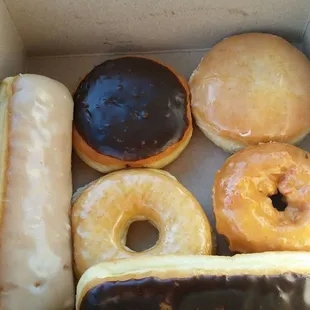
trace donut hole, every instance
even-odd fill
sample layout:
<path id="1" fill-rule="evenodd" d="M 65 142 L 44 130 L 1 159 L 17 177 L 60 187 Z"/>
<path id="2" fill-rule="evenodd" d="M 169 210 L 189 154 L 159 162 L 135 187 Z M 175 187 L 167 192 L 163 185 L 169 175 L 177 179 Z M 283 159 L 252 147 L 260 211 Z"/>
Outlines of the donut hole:
<path id="1" fill-rule="evenodd" d="M 137 220 L 130 224 L 127 234 L 126 239 L 126 247 L 133 251 L 138 252 L 142 252 L 147 250 L 155 246 L 159 238 L 159 231 L 150 221 L 146 220 Z"/>
<path id="2" fill-rule="evenodd" d="M 279 190 L 278 190 L 276 194 L 269 196 L 270 200 L 271 199 L 273 207 L 279 211 L 281 212 L 285 211 L 286 208 L 288 204 L 287 205 L 287 201 L 284 195 L 283 196 Z"/>

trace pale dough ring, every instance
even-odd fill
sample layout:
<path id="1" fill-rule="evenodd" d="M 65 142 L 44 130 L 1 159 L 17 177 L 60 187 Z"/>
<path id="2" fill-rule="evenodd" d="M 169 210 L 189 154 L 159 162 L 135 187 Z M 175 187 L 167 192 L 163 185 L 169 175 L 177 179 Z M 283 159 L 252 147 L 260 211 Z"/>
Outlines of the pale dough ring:
<path id="1" fill-rule="evenodd" d="M 72 219 L 75 267 L 78 278 L 90 267 L 105 260 L 126 258 L 141 255 L 186 254 L 208 255 L 212 253 L 212 236 L 211 227 L 204 211 L 192 194 L 177 181 L 167 173 L 153 169 L 130 169 L 111 173 L 102 177 L 83 190 L 73 204 Z M 141 219 L 148 219 L 159 231 L 159 239 L 155 246 L 141 253 L 135 252 L 126 247 L 126 237 L 128 229 L 131 223 Z"/>

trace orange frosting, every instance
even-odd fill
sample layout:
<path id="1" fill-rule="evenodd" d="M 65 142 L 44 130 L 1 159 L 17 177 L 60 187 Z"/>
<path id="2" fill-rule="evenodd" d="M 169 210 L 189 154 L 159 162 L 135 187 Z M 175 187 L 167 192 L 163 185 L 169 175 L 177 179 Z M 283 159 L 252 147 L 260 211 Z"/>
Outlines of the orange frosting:
<path id="1" fill-rule="evenodd" d="M 269 143 L 249 147 L 231 156 L 216 174 L 213 190 L 213 205 L 216 221 L 217 230 L 229 240 L 231 251 L 240 252 L 256 252 L 293 250 L 291 251 L 310 250 L 310 154 L 301 149 L 291 145 L 279 143 Z M 279 211 L 274 207 L 270 196 L 277 194 L 281 193 L 285 198 L 287 205 L 284 210 Z"/>

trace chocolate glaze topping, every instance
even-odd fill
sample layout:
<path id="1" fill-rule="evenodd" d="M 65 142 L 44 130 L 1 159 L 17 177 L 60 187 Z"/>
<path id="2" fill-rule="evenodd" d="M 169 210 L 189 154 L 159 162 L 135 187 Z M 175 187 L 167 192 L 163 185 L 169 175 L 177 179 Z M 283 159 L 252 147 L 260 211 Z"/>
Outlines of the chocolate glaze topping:
<path id="1" fill-rule="evenodd" d="M 309 291 L 310 278 L 300 275 L 290 273 L 285 275 L 271 276 L 205 276 L 182 279 L 174 279 L 162 280 L 154 278 L 147 278 L 139 280 L 132 280 L 121 282 L 106 282 L 91 289 L 84 297 L 79 310 L 306 310 L 310 309 L 310 289 Z"/>
<path id="2" fill-rule="evenodd" d="M 169 146 L 181 140 L 188 126 L 186 94 L 185 89 L 175 74 L 166 67 L 152 60 L 134 57 L 125 57 L 106 61 L 94 68 L 84 79 L 80 84 L 74 95 L 75 108 L 74 115 L 75 128 L 87 144 L 101 154 L 127 161 L 135 161 L 153 156 L 163 151 Z"/>

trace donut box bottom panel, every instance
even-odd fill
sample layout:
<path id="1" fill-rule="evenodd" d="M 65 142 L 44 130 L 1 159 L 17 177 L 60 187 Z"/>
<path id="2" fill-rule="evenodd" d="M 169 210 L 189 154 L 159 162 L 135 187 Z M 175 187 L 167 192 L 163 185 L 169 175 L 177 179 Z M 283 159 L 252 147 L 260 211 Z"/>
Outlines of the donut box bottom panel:
<path id="1" fill-rule="evenodd" d="M 194 126 L 193 136 L 188 146 L 178 159 L 168 166 L 164 168 L 172 174 L 189 190 L 193 193 L 203 207 L 207 214 L 213 227 L 215 226 L 212 205 L 211 193 L 215 174 L 229 156 L 229 154 L 223 151 L 215 145 L 202 134 L 198 127 Z M 115 57 L 119 57 L 119 55 L 95 55 L 93 56 L 59 57 L 47 58 L 30 58 L 27 64 L 27 71 L 49 76 L 62 82 L 69 87 L 70 91 L 74 92 L 76 85 L 89 69 L 107 59 Z M 207 50 L 195 50 L 193 51 L 166 52 L 156 53 L 147 53 L 147 56 L 151 56 L 163 61 L 171 65 L 188 79 L 190 75 L 196 67 L 200 60 Z M 101 174 L 90 168 L 81 161 L 76 154 L 73 154 L 73 182 L 74 190 L 101 176 Z M 221 236 L 217 236 L 217 250 L 218 254 L 229 254 L 227 243 Z M 310 135 L 299 145 L 302 148 L 310 152 Z M 140 230 L 135 232 L 137 236 L 143 232 L 142 230 L 148 228 L 141 225 Z"/>
<path id="2" fill-rule="evenodd" d="M 24 72 L 46 75 L 63 83 L 73 92 L 82 78 L 96 65 L 109 58 L 118 57 L 122 54 L 141 54 L 152 56 L 169 64 L 188 79 L 208 49 L 220 40 L 233 34 L 253 31 L 268 32 L 283 36 L 310 56 L 310 28 L 307 24 L 310 8 L 308 0 L 300 0 L 297 7 L 294 0 L 262 0 L 259 5 L 255 1 L 238 0 L 233 2 L 226 0 L 220 2 L 195 0 L 190 2 L 185 0 L 161 1 L 157 3 L 151 0 L 141 1 L 90 1 L 86 7 L 84 1 L 63 1 L 56 3 L 43 0 L 38 3 L 31 0 L 0 0 L 0 78 Z M 211 192 L 215 173 L 222 165 L 229 155 L 206 138 L 198 128 L 194 125 L 194 133 L 189 145 L 177 160 L 165 168 L 179 180 L 198 200 L 206 212 L 213 226 L 215 225 L 212 209 Z M 73 182 L 74 190 L 102 175 L 87 166 L 73 153 Z M 218 254 L 229 254 L 225 240 L 218 236 Z M 310 135 L 299 146 L 310 152 Z M 165 52 L 150 52 L 161 50 Z"/>

